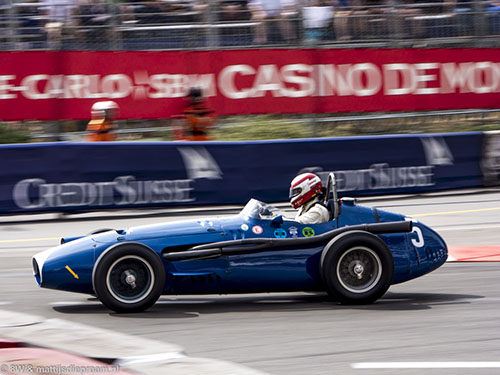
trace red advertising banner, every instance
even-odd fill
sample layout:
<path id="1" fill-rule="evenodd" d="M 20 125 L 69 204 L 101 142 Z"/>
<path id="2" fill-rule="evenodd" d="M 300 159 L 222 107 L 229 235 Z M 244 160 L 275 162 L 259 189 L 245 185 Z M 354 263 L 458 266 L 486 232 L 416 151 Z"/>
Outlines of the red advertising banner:
<path id="1" fill-rule="evenodd" d="M 179 114 L 185 104 L 185 97 L 190 87 L 202 87 L 211 104 L 219 115 L 271 113 L 312 113 L 437 110 L 469 108 L 498 108 L 500 101 L 500 49 L 249 49 L 216 51 L 113 52 L 54 51 L 44 52 L 0 52 L 0 120 L 27 120 L 88 119 L 92 103 L 101 100 L 113 100 L 120 105 L 120 117 L 137 119 L 166 118 Z"/>

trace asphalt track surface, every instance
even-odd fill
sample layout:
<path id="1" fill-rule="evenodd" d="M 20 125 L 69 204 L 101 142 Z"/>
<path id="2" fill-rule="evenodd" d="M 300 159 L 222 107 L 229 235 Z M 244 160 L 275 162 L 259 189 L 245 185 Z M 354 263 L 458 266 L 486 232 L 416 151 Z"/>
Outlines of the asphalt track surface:
<path id="1" fill-rule="evenodd" d="M 272 374 L 300 375 L 311 374 L 401 375 L 420 374 L 433 375 L 478 374 L 500 374 L 500 263 L 491 262 L 449 263 L 431 274 L 404 284 L 391 287 L 387 294 L 373 305 L 356 307 L 339 305 L 328 300 L 325 295 L 303 293 L 223 296 L 162 297 L 158 303 L 147 312 L 136 314 L 114 314 L 88 296 L 48 290 L 38 288 L 31 275 L 31 255 L 57 244 L 59 237 L 83 234 L 97 228 L 122 228 L 134 225 L 197 217 L 219 216 L 235 210 L 185 213 L 163 210 L 88 214 L 58 218 L 53 214 L 32 216 L 0 217 L 0 309 L 22 312 L 83 323 L 143 337 L 181 345 L 189 356 L 216 358 L 234 362 Z M 410 197 L 397 197 L 361 200 L 360 203 L 411 215 L 436 229 L 451 246 L 471 246 L 500 245 L 500 190 Z M 95 337 L 95 345 L 99 346 L 99 337 Z"/>

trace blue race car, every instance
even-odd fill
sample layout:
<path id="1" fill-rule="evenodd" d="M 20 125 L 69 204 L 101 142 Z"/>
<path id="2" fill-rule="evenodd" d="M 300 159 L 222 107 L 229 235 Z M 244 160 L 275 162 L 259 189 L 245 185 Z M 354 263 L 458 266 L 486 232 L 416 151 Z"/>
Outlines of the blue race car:
<path id="1" fill-rule="evenodd" d="M 116 312 L 139 312 L 151 307 L 161 295 L 221 294 L 242 293 L 309 291 L 327 291 L 335 300 L 345 304 L 369 304 L 382 297 L 391 285 L 407 281 L 431 272 L 444 264 L 447 258 L 447 248 L 443 239 L 429 227 L 402 215 L 359 205 L 349 198 L 337 199 L 334 175 L 330 174 L 325 203 L 330 212 L 330 221 L 322 224 L 304 225 L 286 217 L 277 208 L 254 199 L 250 200 L 238 215 L 221 218 L 182 221 L 134 227 L 126 229 L 97 231 L 86 236 L 61 239 L 61 245 L 37 254 L 33 258 L 33 268 L 36 281 L 40 287 L 96 295 L 103 304 Z"/>

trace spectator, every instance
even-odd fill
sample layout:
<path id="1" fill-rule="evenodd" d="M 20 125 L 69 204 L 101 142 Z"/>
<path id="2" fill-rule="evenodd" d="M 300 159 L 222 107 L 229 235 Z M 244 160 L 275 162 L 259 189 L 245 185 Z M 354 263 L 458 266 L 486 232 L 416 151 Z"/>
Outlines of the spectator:
<path id="1" fill-rule="evenodd" d="M 7 0 L 0 0 L 0 50 L 2 50 L 6 49 L 9 33 L 8 27 L 9 13 L 10 5 Z"/>
<path id="2" fill-rule="evenodd" d="M 249 0 L 222 0 L 218 2 L 217 7 L 213 7 L 218 11 L 214 18 L 217 21 L 224 22 L 226 26 L 216 31 L 220 38 L 220 45 L 225 46 L 241 45 L 243 44 L 247 45 L 252 44 L 252 28 L 248 22 L 252 17 L 249 8 Z"/>
<path id="3" fill-rule="evenodd" d="M 167 9 L 171 8 L 171 4 L 168 2 L 163 3 L 157 0 L 151 1 L 145 1 L 138 4 L 134 6 L 134 11 L 136 20 L 140 24 L 162 24 L 167 22 L 166 18 L 165 13 Z"/>
<path id="4" fill-rule="evenodd" d="M 352 27 L 354 35 L 360 39 L 375 38 L 388 35 L 388 27 L 387 14 L 389 9 L 385 3 L 385 0 L 353 0 L 354 9 L 352 15 Z"/>
<path id="5" fill-rule="evenodd" d="M 205 1 L 199 0 L 158 0 L 157 3 L 163 13 L 163 17 L 165 18 L 165 22 L 180 23 L 191 23 L 196 21 L 196 12 L 199 12 L 202 8 L 208 9 L 208 5 Z"/>
<path id="6" fill-rule="evenodd" d="M 118 114 L 118 105 L 112 101 L 95 102 L 91 109 L 91 120 L 88 124 L 86 129 L 89 133 L 85 136 L 87 141 L 112 141 L 116 140 L 116 136 L 114 132 L 114 122 Z"/>
<path id="7" fill-rule="evenodd" d="M 299 16 L 299 5 L 296 0 L 281 0 L 281 12 L 280 17 L 279 26 L 281 33 L 282 38 L 285 42 L 290 43 L 297 40 L 297 35 L 296 22 Z"/>
<path id="8" fill-rule="evenodd" d="M 424 13 L 422 8 L 419 8 L 414 0 L 400 0 L 397 7 L 394 10 L 395 18 L 394 16 L 396 37 L 401 38 L 411 37 L 416 38 L 423 37 L 424 33 L 424 23 L 422 17 Z"/>
<path id="9" fill-rule="evenodd" d="M 500 1 L 496 0 L 491 0 L 486 3 L 486 7 L 488 12 L 496 12 L 500 11 Z M 468 0 L 456 0 L 457 5 L 456 6 L 457 9 L 467 9 L 470 11 L 473 4 Z"/>
<path id="10" fill-rule="evenodd" d="M 22 3 L 16 3 L 14 6 L 17 22 L 18 29 L 17 31 L 19 45 L 18 43 L 17 47 L 22 49 L 40 46 L 40 42 L 44 41 L 46 36 L 43 28 L 44 26 L 43 17 L 39 12 L 38 4 L 34 1 L 30 1 Z M 8 20 L 8 11 L 6 15 L 6 20 Z"/>
<path id="11" fill-rule="evenodd" d="M 333 25 L 336 39 L 340 41 L 344 41 L 348 40 L 352 38 L 349 21 L 352 20 L 353 9 L 350 0 L 337 0 L 334 6 L 335 11 L 334 12 Z"/>
<path id="12" fill-rule="evenodd" d="M 333 12 L 333 7 L 328 5 L 328 1 L 316 0 L 310 0 L 307 5 L 303 9 L 303 18 L 305 33 L 305 37 L 306 41 L 314 41 L 323 39 L 325 33 L 330 19 L 332 18 Z"/>
<path id="13" fill-rule="evenodd" d="M 422 9 L 424 15 L 428 15 L 435 14 L 433 15 L 440 14 L 447 14 L 453 12 L 455 5 L 455 0 L 438 0 L 434 1 L 422 0 L 414 0 L 410 3 L 404 2 L 412 7 Z"/>
<path id="14" fill-rule="evenodd" d="M 251 17 L 248 7 L 248 0 L 222 0 L 220 3 L 220 21 L 242 21 L 249 20 Z"/>
<path id="15" fill-rule="evenodd" d="M 297 38 L 297 34 L 295 28 L 294 21 L 298 16 L 298 12 L 296 0 L 251 0 L 249 6 L 252 13 L 252 19 L 256 24 L 254 28 L 254 44 L 263 44 L 267 43 L 270 29 L 274 27 L 276 21 L 278 24 L 278 28 L 281 39 L 287 42 L 291 42 Z"/>
<path id="16" fill-rule="evenodd" d="M 213 12 L 213 7 L 210 3 L 210 0 L 193 0 L 191 4 L 190 10 L 193 15 L 193 22 L 211 22 L 212 20 L 211 16 Z"/>
<path id="17" fill-rule="evenodd" d="M 100 49 L 106 46 L 111 37 L 110 33 L 111 15 L 111 10 L 103 0 L 79 0 L 81 1 L 75 12 L 76 23 L 81 27 L 78 29 L 79 35 L 85 37 L 80 39 L 85 41 L 88 46 L 92 46 L 92 49 Z"/>
<path id="18" fill-rule="evenodd" d="M 191 88 L 188 94 L 188 105 L 183 114 L 185 126 L 185 133 L 188 140 L 195 141 L 205 141 L 210 140 L 209 129 L 215 125 L 215 118 L 214 111 L 208 106 L 200 88 Z"/>
<path id="19" fill-rule="evenodd" d="M 48 5 L 40 9 L 45 13 L 47 21 L 45 25 L 45 30 L 47 34 L 47 38 L 50 48 L 60 48 L 62 43 L 63 31 L 65 27 L 71 27 L 73 24 L 73 17 L 75 10 L 77 7 L 77 0 L 48 0 L 43 3 Z"/>
<path id="20" fill-rule="evenodd" d="M 426 0 L 413 0 L 413 3 L 407 3 L 408 11 L 414 12 L 411 16 L 406 18 L 408 24 L 413 31 L 414 36 L 429 37 L 429 38 L 438 37 L 448 37 L 455 36 L 456 32 L 456 18 L 457 14 L 455 12 L 456 4 L 456 0 L 443 0 L 430 2 Z"/>

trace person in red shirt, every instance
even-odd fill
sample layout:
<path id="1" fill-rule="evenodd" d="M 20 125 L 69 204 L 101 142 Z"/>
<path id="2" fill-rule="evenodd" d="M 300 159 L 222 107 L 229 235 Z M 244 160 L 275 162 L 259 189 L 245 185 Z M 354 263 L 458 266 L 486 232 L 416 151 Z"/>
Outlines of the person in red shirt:
<path id="1" fill-rule="evenodd" d="M 207 104 L 202 94 L 202 90 L 199 88 L 193 88 L 189 90 L 188 99 L 188 105 L 184 111 L 183 116 L 185 124 L 185 133 L 187 140 L 196 141 L 205 141 L 210 140 L 209 129 L 214 126 L 216 118 L 214 112 Z"/>
<path id="2" fill-rule="evenodd" d="M 118 105 L 112 101 L 103 101 L 94 103 L 91 109 L 91 120 L 87 126 L 87 134 L 85 139 L 92 142 L 99 141 L 116 141 L 116 134 L 113 132 L 114 128 L 114 122 L 118 114 Z"/>

